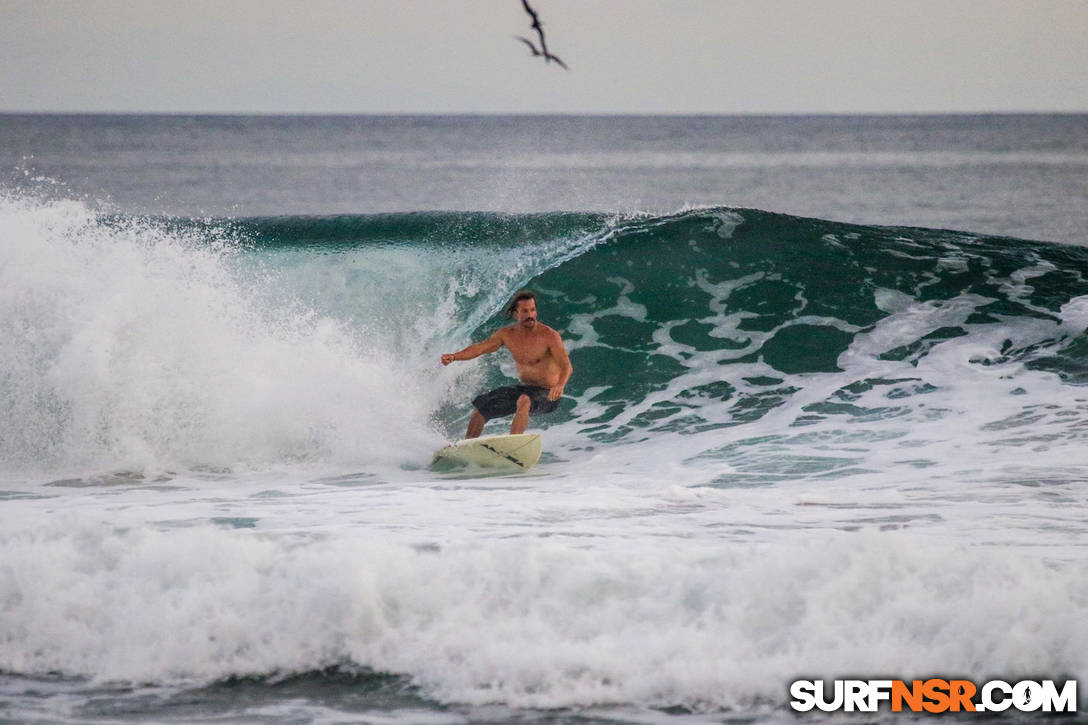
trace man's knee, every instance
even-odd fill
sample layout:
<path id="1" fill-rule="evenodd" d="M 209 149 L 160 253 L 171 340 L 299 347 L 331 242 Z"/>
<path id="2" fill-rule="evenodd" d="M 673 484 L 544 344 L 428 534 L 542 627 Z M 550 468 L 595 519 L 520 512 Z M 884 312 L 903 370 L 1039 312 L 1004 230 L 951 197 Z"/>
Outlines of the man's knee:
<path id="1" fill-rule="evenodd" d="M 531 405 L 531 399 L 528 395 L 522 394 L 517 398 L 517 408 L 519 412 L 527 411 Z"/>

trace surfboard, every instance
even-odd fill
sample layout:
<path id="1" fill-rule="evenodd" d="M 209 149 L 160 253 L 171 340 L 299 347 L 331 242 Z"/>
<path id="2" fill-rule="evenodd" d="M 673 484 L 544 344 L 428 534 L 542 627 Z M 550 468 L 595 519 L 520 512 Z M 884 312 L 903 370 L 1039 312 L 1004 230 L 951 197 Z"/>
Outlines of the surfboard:
<path id="1" fill-rule="evenodd" d="M 511 434 L 486 436 L 458 441 L 435 452 L 432 464 L 474 465 L 483 467 L 513 470 L 527 470 L 539 460 L 542 450 L 540 434 Z"/>

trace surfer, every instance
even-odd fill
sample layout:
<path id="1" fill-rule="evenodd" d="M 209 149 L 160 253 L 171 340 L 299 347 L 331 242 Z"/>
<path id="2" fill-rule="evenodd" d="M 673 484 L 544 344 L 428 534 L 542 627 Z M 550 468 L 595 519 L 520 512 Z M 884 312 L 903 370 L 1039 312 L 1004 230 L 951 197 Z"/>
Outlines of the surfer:
<path id="1" fill-rule="evenodd" d="M 486 341 L 471 345 L 455 353 L 441 355 L 442 365 L 473 359 L 481 355 L 495 352 L 505 345 L 510 351 L 515 361 L 521 385 L 504 386 L 478 396 L 473 402 L 473 411 L 466 434 L 466 439 L 479 437 L 487 420 L 513 414 L 510 434 L 522 434 L 527 427 L 530 416 L 550 413 L 556 409 L 573 369 L 559 333 L 550 327 L 538 321 L 535 294 L 529 290 L 516 293 L 505 311 L 516 322 L 498 330 Z"/>

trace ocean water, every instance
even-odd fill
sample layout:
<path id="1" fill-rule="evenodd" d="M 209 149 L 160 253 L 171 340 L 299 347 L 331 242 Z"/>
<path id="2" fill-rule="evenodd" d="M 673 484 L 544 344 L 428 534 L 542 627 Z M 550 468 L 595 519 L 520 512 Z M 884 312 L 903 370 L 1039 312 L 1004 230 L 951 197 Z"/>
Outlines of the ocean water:
<path id="1" fill-rule="evenodd" d="M 1088 678 L 1088 115 L 780 118 L 0 116 L 0 720 L 16 722 L 473 723 L 772 723 L 862 721 L 845 715 L 798 716 L 788 708 L 790 681 L 851 678 L 1080 679 L 1083 714 Z M 545 439 L 542 463 L 522 475 L 430 471 L 431 452 L 463 433 L 472 396 L 514 375 L 505 352 L 443 368 L 438 357 L 490 334 L 510 293 L 525 286 L 538 291 L 541 320 L 561 331 L 576 371 L 558 412 L 530 423 Z M 863 722 L 913 722 L 885 711 Z"/>

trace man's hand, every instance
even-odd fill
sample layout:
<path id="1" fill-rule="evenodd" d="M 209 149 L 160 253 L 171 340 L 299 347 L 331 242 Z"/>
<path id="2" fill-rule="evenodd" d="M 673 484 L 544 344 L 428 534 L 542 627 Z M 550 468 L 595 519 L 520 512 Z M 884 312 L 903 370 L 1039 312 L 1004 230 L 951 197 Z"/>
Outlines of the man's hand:
<path id="1" fill-rule="evenodd" d="M 447 366 L 455 360 L 454 354 L 443 354 L 441 357 L 441 361 L 442 365 Z"/>
<path id="2" fill-rule="evenodd" d="M 563 395 L 564 387 L 563 385 L 558 385 L 551 387 L 548 396 L 548 400 L 553 401 L 560 399 Z"/>

